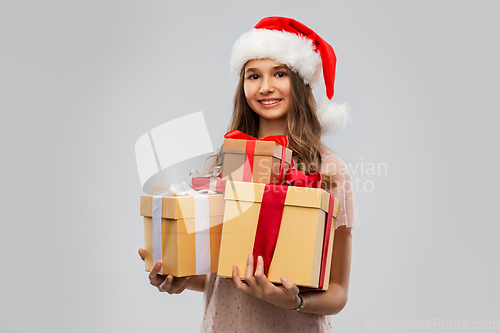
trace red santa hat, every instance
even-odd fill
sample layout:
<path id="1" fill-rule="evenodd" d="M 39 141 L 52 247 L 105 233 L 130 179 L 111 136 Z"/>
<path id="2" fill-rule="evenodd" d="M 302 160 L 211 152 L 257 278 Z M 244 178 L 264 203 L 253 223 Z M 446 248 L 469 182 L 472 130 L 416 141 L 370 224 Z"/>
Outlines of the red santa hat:
<path id="1" fill-rule="evenodd" d="M 246 63 L 253 59 L 272 59 L 287 66 L 301 77 L 305 83 L 314 88 L 318 86 L 321 81 L 322 73 L 325 82 L 327 99 L 326 97 L 318 104 L 317 113 L 325 135 L 341 131 L 349 120 L 349 110 L 346 105 L 333 102 L 335 73 L 336 61 L 336 56 L 332 47 L 311 29 L 294 19 L 281 17 L 268 17 L 263 19 L 251 30 L 243 34 L 233 45 L 230 64 L 231 70 L 235 75 L 239 76 Z"/>

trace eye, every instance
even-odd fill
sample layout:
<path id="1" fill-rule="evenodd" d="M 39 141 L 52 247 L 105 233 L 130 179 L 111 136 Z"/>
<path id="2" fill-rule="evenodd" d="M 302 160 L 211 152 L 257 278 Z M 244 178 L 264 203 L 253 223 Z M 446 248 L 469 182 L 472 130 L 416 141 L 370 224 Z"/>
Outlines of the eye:
<path id="1" fill-rule="evenodd" d="M 260 77 L 256 74 L 251 74 L 253 75 L 250 75 L 246 78 L 250 80 L 255 80 L 259 78 Z"/>
<path id="2" fill-rule="evenodd" d="M 277 72 L 276 75 L 277 77 L 282 78 L 287 76 L 287 73 L 283 71 L 279 71 L 281 72 Z"/>

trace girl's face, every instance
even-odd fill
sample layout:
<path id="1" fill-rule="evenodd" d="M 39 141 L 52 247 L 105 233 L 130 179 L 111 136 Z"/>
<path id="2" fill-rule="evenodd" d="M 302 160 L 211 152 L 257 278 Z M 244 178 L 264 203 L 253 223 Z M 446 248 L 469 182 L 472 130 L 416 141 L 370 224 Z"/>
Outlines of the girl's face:
<path id="1" fill-rule="evenodd" d="M 290 105 L 291 93 L 291 84 L 287 67 L 270 59 L 249 60 L 244 67 L 244 89 L 246 100 L 251 109 L 261 117 L 267 120 L 274 120 L 286 118 L 287 113 Z"/>

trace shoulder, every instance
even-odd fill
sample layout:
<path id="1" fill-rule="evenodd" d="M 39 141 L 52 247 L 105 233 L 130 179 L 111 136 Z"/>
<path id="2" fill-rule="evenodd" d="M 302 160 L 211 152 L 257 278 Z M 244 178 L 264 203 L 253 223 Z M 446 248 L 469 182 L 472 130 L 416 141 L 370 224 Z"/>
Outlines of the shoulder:
<path id="1" fill-rule="evenodd" d="M 322 160 L 321 167 L 321 172 L 326 175 L 349 175 L 349 172 L 347 166 L 344 161 L 340 157 L 340 156 L 326 147 L 322 146 L 320 150 Z"/>

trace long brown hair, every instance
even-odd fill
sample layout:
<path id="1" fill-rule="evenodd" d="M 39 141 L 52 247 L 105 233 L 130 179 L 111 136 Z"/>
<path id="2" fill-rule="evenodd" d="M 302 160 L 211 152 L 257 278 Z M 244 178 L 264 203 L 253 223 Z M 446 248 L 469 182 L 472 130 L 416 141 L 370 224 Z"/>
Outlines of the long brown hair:
<path id="1" fill-rule="evenodd" d="M 289 148 L 293 151 L 293 155 L 297 162 L 295 166 L 299 171 L 306 172 L 316 170 L 320 170 L 322 160 L 320 150 L 323 146 L 321 139 L 321 126 L 316 113 L 316 102 L 310 86 L 306 84 L 298 74 L 288 68 L 287 69 L 291 84 L 291 98 L 290 109 L 288 112 L 285 133 L 289 139 Z M 227 130 L 238 130 L 252 136 L 257 137 L 259 128 L 259 116 L 251 109 L 246 100 L 244 89 L 244 67 L 241 72 L 239 81 L 234 98 L 234 107 L 231 121 Z M 329 184 L 329 176 L 323 175 L 324 183 Z M 221 162 L 222 148 L 218 157 L 218 162 Z"/>

